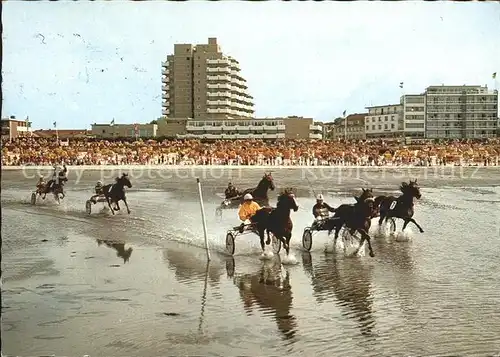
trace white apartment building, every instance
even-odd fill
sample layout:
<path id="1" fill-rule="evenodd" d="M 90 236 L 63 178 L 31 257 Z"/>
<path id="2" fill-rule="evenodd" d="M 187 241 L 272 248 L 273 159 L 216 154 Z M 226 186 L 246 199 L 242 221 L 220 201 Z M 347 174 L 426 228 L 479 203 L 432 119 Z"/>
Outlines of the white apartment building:
<path id="1" fill-rule="evenodd" d="M 167 56 L 167 60 L 162 63 L 162 115 L 174 118 L 214 119 L 251 118 L 254 114 L 253 98 L 248 92 L 246 80 L 242 77 L 239 62 L 235 59 L 222 53 L 216 38 L 208 38 L 208 44 L 174 44 L 174 54 Z"/>
<path id="2" fill-rule="evenodd" d="M 405 95 L 401 97 L 402 112 L 403 120 L 402 120 L 404 127 L 404 136 L 408 137 L 417 138 L 425 138 L 426 108 L 426 98 L 425 94 L 419 94 L 417 95 Z"/>
<path id="3" fill-rule="evenodd" d="M 489 91 L 487 86 L 431 86 L 426 89 L 426 138 L 484 138 L 496 136 L 498 127 L 498 91 Z"/>
<path id="4" fill-rule="evenodd" d="M 367 107 L 368 111 L 365 121 L 365 134 L 367 139 L 372 138 L 391 138 L 403 136 L 404 128 L 404 123 L 401 104 L 390 104 L 392 105 L 376 106 Z"/>

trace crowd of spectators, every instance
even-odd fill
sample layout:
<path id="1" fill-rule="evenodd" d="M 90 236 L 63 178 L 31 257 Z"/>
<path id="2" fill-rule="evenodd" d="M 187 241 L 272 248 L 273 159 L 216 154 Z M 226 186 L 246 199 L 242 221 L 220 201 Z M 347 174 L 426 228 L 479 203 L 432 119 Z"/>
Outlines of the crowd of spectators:
<path id="1" fill-rule="evenodd" d="M 327 140 L 296 140 L 286 139 L 272 141 L 252 140 L 230 140 L 202 141 L 193 139 L 179 140 L 134 140 L 124 139 L 108 140 L 88 138 L 70 139 L 58 141 L 54 138 L 45 138 L 25 137 L 2 143 L 2 165 L 9 166 L 32 165 L 50 165 L 64 163 L 71 165 L 201 165 L 259 165 L 282 166 L 328 166 L 337 165 L 382 166 L 386 165 L 401 166 L 461 165 L 466 166 L 486 165 L 491 166 L 499 165 L 500 139 L 429 141 L 412 141 L 408 143 L 399 141 L 377 140 L 364 141 L 360 140 L 347 141 Z"/>

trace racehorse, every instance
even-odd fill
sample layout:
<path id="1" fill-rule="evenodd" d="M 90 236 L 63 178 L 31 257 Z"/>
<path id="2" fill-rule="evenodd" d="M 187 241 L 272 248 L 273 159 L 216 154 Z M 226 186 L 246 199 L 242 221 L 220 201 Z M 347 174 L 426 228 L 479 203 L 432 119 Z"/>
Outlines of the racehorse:
<path id="1" fill-rule="evenodd" d="M 47 184 L 42 192 L 41 190 L 38 191 L 39 195 L 43 195 L 42 199 L 45 199 L 47 193 L 53 193 L 54 197 L 56 201 L 59 201 L 60 197 L 63 200 L 65 196 L 63 187 L 63 183 L 68 181 L 69 180 L 65 177 L 59 177 L 53 181 L 51 185 Z M 58 196 L 61 195 L 61 197 Z"/>
<path id="2" fill-rule="evenodd" d="M 269 206 L 269 202 L 268 193 L 269 189 L 274 191 L 275 187 L 273 178 L 271 172 L 269 173 L 265 173 L 256 188 L 250 188 L 238 193 L 238 195 L 232 198 L 227 199 L 221 203 L 221 205 L 217 208 L 219 209 L 238 208 L 242 201 L 244 195 L 249 193 L 253 196 L 253 200 L 258 203 L 261 207 Z"/>
<path id="3" fill-rule="evenodd" d="M 260 239 L 261 247 L 264 252 L 264 234 L 267 230 L 267 239 L 266 244 L 269 245 L 271 241 L 270 237 L 270 233 L 280 240 L 285 248 L 287 256 L 289 254 L 290 248 L 289 244 L 291 239 L 292 234 L 293 224 L 290 218 L 290 210 L 297 212 L 299 208 L 296 202 L 292 189 L 286 189 L 279 195 L 276 208 L 269 207 L 265 207 L 258 211 L 251 219 L 252 223 L 255 223 Z"/>
<path id="4" fill-rule="evenodd" d="M 368 233 L 371 226 L 371 220 L 374 214 L 374 199 L 371 189 L 364 190 L 360 197 L 355 197 L 357 202 L 353 205 L 347 204 L 343 204 L 337 208 L 333 217 L 327 224 L 331 224 L 331 228 L 335 229 L 334 246 L 335 247 L 341 228 L 345 225 L 351 235 L 352 235 L 356 232 L 360 232 L 361 238 L 360 243 L 355 253 L 356 255 L 366 240 L 368 243 L 369 253 L 372 258 L 374 255 L 371 244 L 371 238 Z M 329 234 L 331 231 L 329 228 Z"/>
<path id="5" fill-rule="evenodd" d="M 126 199 L 124 187 L 126 186 L 131 189 L 132 185 L 128 177 L 128 174 L 124 173 L 123 172 L 122 176 L 116 179 L 116 183 L 103 186 L 103 193 L 110 209 L 114 216 L 114 211 L 121 210 L 118 203 L 121 199 L 125 203 L 127 210 L 128 214 L 130 214 L 130 210 Z M 111 206 L 111 202 L 116 204 L 116 208 L 113 209 Z"/>
<path id="6" fill-rule="evenodd" d="M 412 218 L 414 214 L 414 198 L 420 199 L 421 195 L 420 188 L 417 182 L 417 178 L 414 181 L 410 180 L 409 183 L 403 182 L 399 188 L 402 193 L 399 197 L 389 196 L 378 196 L 375 200 L 375 207 L 379 207 L 380 216 L 379 221 L 379 226 L 390 218 L 400 218 L 404 220 L 402 231 L 407 227 L 408 223 L 412 222 L 419 229 L 420 233 L 424 232 L 420 225 Z"/>

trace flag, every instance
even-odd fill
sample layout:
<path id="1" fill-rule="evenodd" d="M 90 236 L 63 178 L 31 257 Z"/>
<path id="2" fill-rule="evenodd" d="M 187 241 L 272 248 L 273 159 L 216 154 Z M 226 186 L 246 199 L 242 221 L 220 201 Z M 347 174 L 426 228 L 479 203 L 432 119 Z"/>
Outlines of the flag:
<path id="1" fill-rule="evenodd" d="M 403 88 L 404 82 L 400 82 L 399 87 L 402 88 Z"/>
<path id="2" fill-rule="evenodd" d="M 30 126 L 29 117 L 30 116 L 27 116 L 25 121 L 26 123 L 27 128 L 30 128 L 31 124 Z"/>
<path id="3" fill-rule="evenodd" d="M 53 125 L 55 129 L 57 125 L 57 124 L 56 120 L 54 123 L 53 121 Z"/>
<path id="4" fill-rule="evenodd" d="M 496 79 L 497 72 L 495 72 L 492 74 L 492 78 L 495 79 Z"/>
<path id="5" fill-rule="evenodd" d="M 110 124 L 110 125 L 114 125 L 115 124 L 115 120 L 113 117 L 113 119 Z"/>
<path id="6" fill-rule="evenodd" d="M 343 116 L 347 115 L 346 114 L 346 110 L 343 111 Z"/>

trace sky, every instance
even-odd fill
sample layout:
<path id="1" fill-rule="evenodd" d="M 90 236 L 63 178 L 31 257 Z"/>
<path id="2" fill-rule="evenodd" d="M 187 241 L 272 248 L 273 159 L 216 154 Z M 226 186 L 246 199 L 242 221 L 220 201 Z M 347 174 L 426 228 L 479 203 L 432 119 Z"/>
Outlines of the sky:
<path id="1" fill-rule="evenodd" d="M 209 37 L 216 37 L 224 53 L 237 59 L 255 102 L 256 117 L 266 117 L 294 115 L 311 117 L 319 121 L 331 121 L 345 110 L 348 114 L 365 112 L 365 106 L 398 103 L 401 94 L 422 93 L 428 85 L 459 85 L 468 84 L 496 86 L 491 74 L 498 71 L 497 88 L 500 77 L 500 4 L 496 2 L 286 2 L 163 2 L 158 1 L 56 2 L 3 1 L 3 96 L 2 117 L 13 115 L 22 119 L 28 117 L 35 129 L 50 129 L 56 121 L 58 129 L 84 129 L 95 123 L 137 123 L 149 122 L 161 116 L 161 62 L 172 52 L 175 43 L 206 43 Z M 399 82 L 404 82 L 404 89 L 399 88 Z"/>

